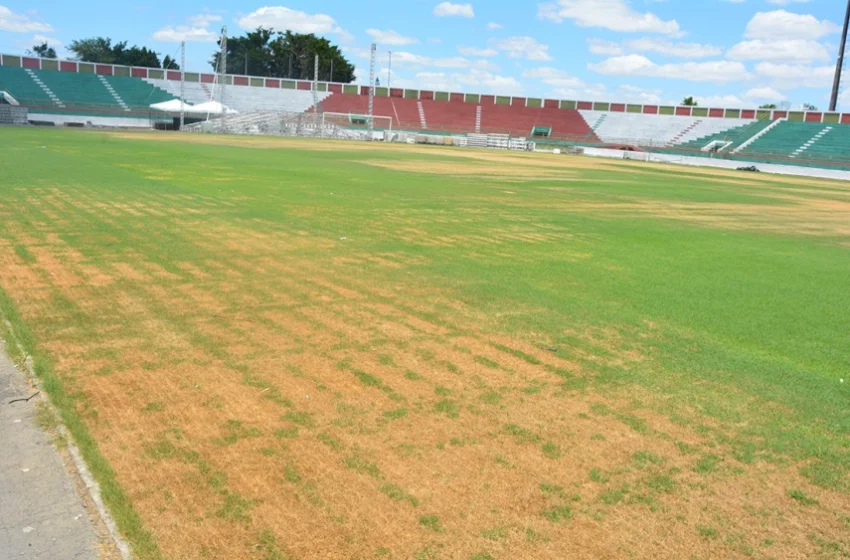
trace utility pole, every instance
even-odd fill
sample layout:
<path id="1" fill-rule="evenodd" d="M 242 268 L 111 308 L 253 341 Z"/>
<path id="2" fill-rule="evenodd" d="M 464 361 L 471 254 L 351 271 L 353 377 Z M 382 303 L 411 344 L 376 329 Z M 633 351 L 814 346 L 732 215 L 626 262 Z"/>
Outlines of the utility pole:
<path id="1" fill-rule="evenodd" d="M 246 51 L 245 56 L 245 64 L 244 69 L 245 67 L 244 74 L 244 75 L 248 76 L 248 54 Z"/>
<path id="2" fill-rule="evenodd" d="M 181 103 L 180 118 L 180 129 L 182 132 L 185 121 L 185 41 L 181 41 L 181 74 L 180 99 Z"/>
<path id="3" fill-rule="evenodd" d="M 371 47 L 370 64 L 369 90 L 368 105 L 368 131 L 369 135 L 368 140 L 373 141 L 374 123 L 373 117 L 374 109 L 375 81 L 375 65 L 376 51 L 377 47 L 376 43 L 372 43 Z"/>
<path id="4" fill-rule="evenodd" d="M 220 132 L 226 132 L 226 110 L 224 109 L 226 101 L 227 66 L 227 30 L 226 26 L 223 26 L 221 32 L 221 39 L 220 72 L 221 72 L 220 81 L 221 92 L 220 93 L 219 102 L 222 106 L 222 113 L 220 117 Z"/>
<path id="5" fill-rule="evenodd" d="M 848 26 L 850 26 L 850 0 L 848 0 L 847 9 L 845 16 L 844 23 L 837 62 L 829 109 L 834 112 L 837 105 L 842 74 L 848 31 Z"/>

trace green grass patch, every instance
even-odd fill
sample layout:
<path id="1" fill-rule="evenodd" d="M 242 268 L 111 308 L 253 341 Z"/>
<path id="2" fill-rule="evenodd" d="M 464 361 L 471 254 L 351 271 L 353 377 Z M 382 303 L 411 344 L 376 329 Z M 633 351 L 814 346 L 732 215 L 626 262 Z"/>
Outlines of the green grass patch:
<path id="1" fill-rule="evenodd" d="M 442 526 L 440 522 L 439 517 L 435 515 L 427 515 L 419 517 L 419 525 L 431 531 L 437 533 L 442 533 L 446 531 Z"/>
<path id="2" fill-rule="evenodd" d="M 572 509 L 568 506 L 556 506 L 544 510 L 541 515 L 546 519 L 554 523 L 564 523 L 573 518 Z"/>
<path id="3" fill-rule="evenodd" d="M 410 503 L 413 507 L 417 507 L 419 504 L 419 500 L 405 491 L 400 486 L 393 484 L 384 484 L 379 488 L 380 492 L 395 501 L 402 501 Z"/>
<path id="4" fill-rule="evenodd" d="M 405 417 L 408 415 L 408 411 L 405 407 L 393 410 L 383 412 L 383 417 L 393 420 L 397 420 Z"/>
<path id="5" fill-rule="evenodd" d="M 808 506 L 818 505 L 819 504 L 818 500 L 812 498 L 807 495 L 804 491 L 797 489 L 790 489 L 787 494 L 791 498 L 801 505 Z"/>

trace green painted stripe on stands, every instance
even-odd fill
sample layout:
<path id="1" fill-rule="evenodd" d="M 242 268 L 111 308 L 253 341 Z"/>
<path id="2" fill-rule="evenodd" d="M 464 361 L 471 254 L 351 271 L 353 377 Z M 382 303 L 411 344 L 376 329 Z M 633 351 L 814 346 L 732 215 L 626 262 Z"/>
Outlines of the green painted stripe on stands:
<path id="1" fill-rule="evenodd" d="M 659 114 L 662 115 L 675 115 L 675 108 L 671 106 L 661 106 L 659 109 Z"/>
<path id="2" fill-rule="evenodd" d="M 609 111 L 610 109 L 610 104 L 605 102 L 594 102 L 593 105 L 593 110 L 596 111 Z"/>
<path id="3" fill-rule="evenodd" d="M 49 59 L 42 59 L 42 70 L 48 70 L 55 71 L 59 69 L 58 61 Z"/>
<path id="4" fill-rule="evenodd" d="M 788 120 L 791 121 L 804 121 L 804 113 L 802 112 L 790 112 L 788 115 Z"/>
<path id="5" fill-rule="evenodd" d="M 496 96 L 495 103 L 495 104 L 500 105 L 510 105 L 511 103 L 511 97 L 507 96 Z"/>
<path id="6" fill-rule="evenodd" d="M 121 77 L 130 77 L 130 68 L 123 66 L 113 66 L 113 75 Z M 44 69 L 44 64 L 43 67 Z"/>
<path id="7" fill-rule="evenodd" d="M 838 124 L 840 121 L 840 113 L 824 113 L 822 123 L 833 124 Z"/>
<path id="8" fill-rule="evenodd" d="M 184 80 L 187 82 L 195 83 L 199 83 L 200 81 L 200 74 L 198 73 L 193 73 L 188 72 L 184 73 Z"/>
<path id="9" fill-rule="evenodd" d="M 480 103 L 480 95 L 476 94 L 465 94 L 464 102 L 469 103 L 473 103 L 477 104 Z"/>
<path id="10" fill-rule="evenodd" d="M 3 55 L 2 66 L 13 67 L 21 67 L 21 57 L 10 55 Z"/>
<path id="11" fill-rule="evenodd" d="M 708 108 L 702 107 L 694 107 L 693 106 L 691 115 L 694 117 L 707 117 L 708 115 Z"/>
<path id="12" fill-rule="evenodd" d="M 375 96 L 384 97 L 389 97 L 389 88 L 387 87 L 376 87 L 375 90 Z"/>
<path id="13" fill-rule="evenodd" d="M 562 109 L 575 110 L 577 105 L 576 101 L 566 100 L 562 100 L 560 103 L 560 109 Z"/>
<path id="14" fill-rule="evenodd" d="M 533 98 L 529 98 L 527 101 L 526 106 L 528 107 L 537 108 L 541 108 L 543 105 L 543 100 L 541 99 Z"/>
<path id="15" fill-rule="evenodd" d="M 83 63 L 78 63 L 78 73 L 87 74 L 95 74 L 95 68 L 93 64 Z"/>
<path id="16" fill-rule="evenodd" d="M 249 85 L 252 87 L 263 87 L 264 85 L 264 79 L 262 78 L 258 78 L 252 77 L 251 79 L 250 77 Z"/>
<path id="17" fill-rule="evenodd" d="M 327 83 L 321 82 L 317 82 L 317 90 L 321 92 L 326 92 L 328 87 Z"/>
<path id="18" fill-rule="evenodd" d="M 281 88 L 286 89 L 296 89 L 296 83 L 295 81 L 287 80 L 282 80 L 281 83 Z"/>
<path id="19" fill-rule="evenodd" d="M 160 80 L 164 79 L 164 72 L 163 70 L 155 69 L 148 69 L 148 75 L 149 79 L 156 79 Z"/>
<path id="20" fill-rule="evenodd" d="M 642 112 L 642 106 L 640 105 L 632 104 L 628 104 L 626 108 L 626 112 L 628 113 L 632 113 L 641 114 Z"/>
<path id="21" fill-rule="evenodd" d="M 740 110 L 734 109 L 727 109 L 725 113 L 725 118 L 740 118 L 741 112 Z"/>
<path id="22" fill-rule="evenodd" d="M 417 90 L 405 89 L 404 92 L 404 98 L 409 99 L 418 99 L 419 97 L 419 91 Z"/>
<path id="23" fill-rule="evenodd" d="M 450 94 L 447 92 L 435 92 L 434 96 L 434 100 L 437 101 L 449 101 L 450 99 Z"/>
<path id="24" fill-rule="evenodd" d="M 346 94 L 352 94 L 356 95 L 359 94 L 359 87 L 360 86 L 347 84 L 343 86 L 343 93 Z"/>
<path id="25" fill-rule="evenodd" d="M 759 120 L 769 120 L 771 117 L 771 110 L 765 110 L 767 109 L 763 110 L 758 110 L 756 114 L 756 119 Z"/>

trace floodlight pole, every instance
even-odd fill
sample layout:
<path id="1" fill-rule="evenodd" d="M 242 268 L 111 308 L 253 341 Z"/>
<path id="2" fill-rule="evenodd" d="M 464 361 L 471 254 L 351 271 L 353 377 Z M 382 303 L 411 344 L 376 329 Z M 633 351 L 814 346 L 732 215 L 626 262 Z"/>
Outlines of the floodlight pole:
<path id="1" fill-rule="evenodd" d="M 850 0 L 848 0 L 847 8 L 845 16 L 844 23 L 837 61 L 834 81 L 830 103 L 830 111 L 835 112 L 838 100 L 839 91 L 843 68 L 844 58 L 848 32 L 848 26 L 850 26 Z"/>
<path id="2" fill-rule="evenodd" d="M 369 141 L 373 140 L 374 124 L 373 116 L 374 108 L 375 82 L 375 65 L 376 51 L 377 47 L 376 43 L 372 43 L 371 47 L 370 66 L 369 91 L 368 106 L 368 121 Z"/>
<path id="3" fill-rule="evenodd" d="M 185 119 L 185 53 L 185 41 L 181 41 L 181 75 L 180 98 L 181 102 L 180 119 L 180 131 L 182 131 L 184 127 Z"/>
<path id="4" fill-rule="evenodd" d="M 221 91 L 219 101 L 222 106 L 222 113 L 220 117 L 220 128 L 221 132 L 225 132 L 226 128 L 226 114 L 225 103 L 226 99 L 227 51 L 227 27 L 223 25 L 221 32 L 221 45 L 220 66 L 221 78 L 220 83 Z"/>

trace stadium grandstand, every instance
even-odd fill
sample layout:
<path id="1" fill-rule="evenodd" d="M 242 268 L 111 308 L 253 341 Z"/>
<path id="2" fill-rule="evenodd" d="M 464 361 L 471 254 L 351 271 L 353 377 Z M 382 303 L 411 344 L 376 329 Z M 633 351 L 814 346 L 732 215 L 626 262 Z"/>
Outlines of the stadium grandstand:
<path id="1" fill-rule="evenodd" d="M 450 136 L 498 134 L 531 140 L 541 147 L 604 147 L 636 152 L 648 152 L 850 170 L 850 113 L 769 109 L 745 109 L 637 104 L 536 98 L 378 87 L 374 87 L 373 112 L 376 127 L 411 133 Z M 233 124 L 247 123 L 244 132 L 256 131 L 247 125 L 272 118 L 275 113 L 302 115 L 321 113 L 344 115 L 352 126 L 363 122 L 369 110 L 370 86 L 282 79 L 153 69 L 0 54 L 0 104 L 26 109 L 27 118 L 14 121 L 52 125 L 138 128 L 169 128 L 179 126 L 174 111 L 157 111 L 157 105 L 179 99 L 182 90 L 187 107 L 217 101 L 226 88 L 226 106 L 239 115 L 231 118 Z M 188 124 L 218 116 L 207 111 L 204 115 L 189 114 Z"/>

